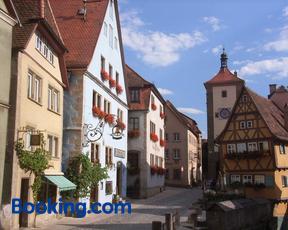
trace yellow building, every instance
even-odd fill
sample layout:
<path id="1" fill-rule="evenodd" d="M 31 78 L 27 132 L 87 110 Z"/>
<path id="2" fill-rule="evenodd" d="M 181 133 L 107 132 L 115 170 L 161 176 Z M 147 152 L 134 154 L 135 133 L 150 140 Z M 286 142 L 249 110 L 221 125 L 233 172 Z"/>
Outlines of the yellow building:
<path id="1" fill-rule="evenodd" d="M 71 189 L 75 185 L 63 177 L 61 170 L 62 145 L 63 107 L 63 90 L 67 85 L 67 78 L 64 57 L 66 49 L 63 43 L 59 32 L 48 0 L 37 1 L 37 0 L 24 1 L 20 0 L 14 0 L 15 7 L 19 14 L 19 18 L 22 26 L 15 26 L 13 33 L 12 76 L 11 95 L 10 93 L 11 110 L 9 116 L 9 141 L 5 171 L 5 208 L 11 209 L 10 204 L 12 198 L 21 198 L 22 202 L 28 201 L 33 202 L 31 184 L 34 182 L 32 177 L 19 168 L 18 161 L 14 148 L 14 142 L 22 138 L 26 149 L 31 150 L 36 148 L 31 141 L 31 135 L 41 133 L 44 135 L 44 139 L 46 143 L 46 149 L 51 153 L 51 159 L 49 163 L 52 167 L 45 171 L 45 177 L 43 181 L 42 191 L 40 196 L 40 200 L 46 202 L 48 197 L 55 201 L 58 197 L 60 191 Z M 34 215 L 21 214 L 12 216 L 12 227 L 24 227 L 31 226 Z M 40 219 L 49 217 L 42 215 Z M 56 183 L 55 179 L 63 183 Z"/>
<path id="2" fill-rule="evenodd" d="M 271 92 L 270 99 L 267 99 L 244 87 L 236 102 L 231 115 L 224 130 L 217 139 L 217 142 L 220 146 L 220 153 L 221 172 L 230 187 L 243 187 L 247 197 L 258 197 L 270 199 L 275 202 L 274 211 L 274 216 L 278 218 L 279 227 L 282 225 L 283 217 L 287 216 L 288 186 L 288 108 L 282 101 L 288 102 L 288 92 L 285 88 L 281 92 L 277 90 Z"/>

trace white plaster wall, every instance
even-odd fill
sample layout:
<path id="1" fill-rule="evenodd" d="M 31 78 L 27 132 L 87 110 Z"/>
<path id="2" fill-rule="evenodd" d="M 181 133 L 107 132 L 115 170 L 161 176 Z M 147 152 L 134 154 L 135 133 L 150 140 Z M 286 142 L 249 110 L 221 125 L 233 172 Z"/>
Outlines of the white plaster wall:
<path id="1" fill-rule="evenodd" d="M 160 140 L 159 129 L 161 128 L 163 131 L 163 139 L 165 138 L 164 119 L 161 119 L 160 114 L 160 105 L 164 106 L 153 92 L 151 92 L 150 99 L 149 108 L 149 112 L 148 112 L 146 117 L 147 129 L 146 135 L 147 141 L 147 148 L 146 156 L 147 162 L 150 166 L 150 154 L 154 154 L 154 156 L 158 156 L 163 158 L 163 166 L 161 167 L 164 167 L 164 147 L 160 147 Z M 152 176 L 150 174 L 150 170 L 148 170 L 147 173 L 147 186 L 148 188 L 152 188 L 158 186 L 163 186 L 164 184 L 164 175 L 162 176 L 156 175 L 156 174 Z M 153 142 L 150 138 L 150 121 L 154 122 L 156 126 L 156 134 L 158 135 L 159 141 L 157 142 Z M 154 95 L 155 99 L 155 103 L 157 107 L 155 111 L 151 109 L 151 95 Z"/>

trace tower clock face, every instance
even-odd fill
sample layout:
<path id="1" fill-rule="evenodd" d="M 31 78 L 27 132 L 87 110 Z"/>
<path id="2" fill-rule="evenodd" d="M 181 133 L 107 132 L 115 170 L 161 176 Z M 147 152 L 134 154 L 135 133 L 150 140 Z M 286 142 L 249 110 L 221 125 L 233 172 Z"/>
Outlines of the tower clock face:
<path id="1" fill-rule="evenodd" d="M 230 117 L 231 113 L 231 109 L 229 108 L 220 108 L 219 111 L 219 115 L 220 119 L 228 119 Z"/>

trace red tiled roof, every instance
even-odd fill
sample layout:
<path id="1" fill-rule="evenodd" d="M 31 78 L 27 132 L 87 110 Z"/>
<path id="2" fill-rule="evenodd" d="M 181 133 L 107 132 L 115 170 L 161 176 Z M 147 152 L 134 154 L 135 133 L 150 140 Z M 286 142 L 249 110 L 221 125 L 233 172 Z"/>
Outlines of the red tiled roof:
<path id="1" fill-rule="evenodd" d="M 13 0 L 13 3 L 17 12 L 20 22 L 22 26 L 17 26 L 13 27 L 13 48 L 20 49 L 26 49 L 27 44 L 36 28 L 39 23 L 43 23 L 50 31 L 55 40 L 64 48 L 63 42 L 55 20 L 48 0 Z"/>
<path id="2" fill-rule="evenodd" d="M 288 104 L 288 90 L 283 86 L 279 86 L 281 87 L 277 88 L 275 92 L 274 91 L 272 95 L 270 95 L 270 98 L 275 105 L 282 111 L 284 111 L 284 108 L 285 104 Z"/>
<path id="3" fill-rule="evenodd" d="M 243 82 L 245 81 L 241 79 L 232 73 L 231 73 L 229 69 L 225 67 L 226 68 L 220 68 L 219 72 L 211 79 L 209 81 L 205 82 L 205 86 L 209 84 L 224 84 L 234 82 Z"/>
<path id="4" fill-rule="evenodd" d="M 109 0 L 106 0 L 91 2 L 87 4 L 87 12 L 86 21 L 83 20 L 83 16 L 77 14 L 78 10 L 84 7 L 82 0 L 50 0 L 51 5 L 59 28 L 61 32 L 62 37 L 69 52 L 65 56 L 67 68 L 87 68 L 87 67 L 91 61 L 94 51 L 103 23 L 105 15 Z"/>
<path id="5" fill-rule="evenodd" d="M 129 108 L 131 110 L 148 110 L 149 108 L 150 98 L 151 90 L 163 104 L 164 106 L 165 102 L 165 101 L 155 86 L 151 83 L 146 80 L 142 77 L 130 67 L 126 64 L 126 82 L 128 90 L 127 92 L 128 92 L 127 96 Z M 140 103 L 135 103 L 131 102 L 130 97 L 130 92 L 129 94 L 131 88 L 139 88 L 140 92 Z"/>
<path id="6" fill-rule="evenodd" d="M 282 140 L 284 140 L 288 141 L 288 130 L 285 129 L 284 124 L 284 115 L 282 111 L 270 100 L 259 95 L 246 87 L 246 89 L 248 93 L 254 102 L 258 110 L 272 134 L 278 138 Z"/>

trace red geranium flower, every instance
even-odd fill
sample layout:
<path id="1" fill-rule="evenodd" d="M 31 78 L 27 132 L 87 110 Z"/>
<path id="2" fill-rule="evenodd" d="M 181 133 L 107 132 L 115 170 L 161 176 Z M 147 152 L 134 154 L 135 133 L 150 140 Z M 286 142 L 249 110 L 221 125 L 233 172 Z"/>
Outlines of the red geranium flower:
<path id="1" fill-rule="evenodd" d="M 117 84 L 116 86 L 116 90 L 117 94 L 121 94 L 123 91 L 123 89 L 121 85 Z"/>
<path id="2" fill-rule="evenodd" d="M 158 137 L 157 134 L 153 133 L 150 134 L 150 138 L 153 142 L 157 142 L 158 141 Z"/>
<path id="3" fill-rule="evenodd" d="M 153 102 L 151 105 L 152 110 L 154 110 L 154 112 L 157 108 L 157 107 Z"/>

